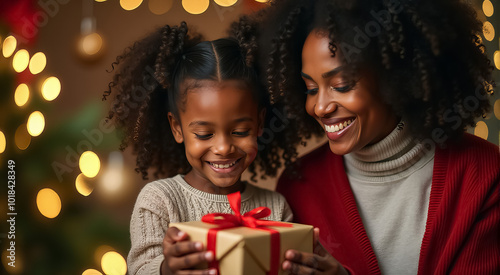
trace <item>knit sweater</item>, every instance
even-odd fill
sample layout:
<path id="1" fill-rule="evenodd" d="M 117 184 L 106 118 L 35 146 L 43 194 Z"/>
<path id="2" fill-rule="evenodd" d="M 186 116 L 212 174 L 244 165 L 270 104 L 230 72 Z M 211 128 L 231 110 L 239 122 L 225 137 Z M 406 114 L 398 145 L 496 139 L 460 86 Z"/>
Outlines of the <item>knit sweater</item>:
<path id="1" fill-rule="evenodd" d="M 177 176 L 148 183 L 141 191 L 135 204 L 130 223 L 131 249 L 128 256 L 128 274 L 160 274 L 160 268 L 163 260 L 162 243 L 165 232 L 171 222 L 200 221 L 203 215 L 210 213 L 232 213 L 231 209 L 226 196 L 208 193 L 196 189 L 185 181 L 182 175 Z M 285 199 L 278 193 L 246 184 L 241 196 L 241 214 L 260 206 L 265 206 L 271 209 L 271 215 L 265 219 L 280 221 L 292 221 L 292 213 Z"/>
<path id="2" fill-rule="evenodd" d="M 465 134 L 459 142 L 449 143 L 444 148 L 436 147 L 435 152 L 431 189 L 424 236 L 420 248 L 418 267 L 418 274 L 500 274 L 500 154 L 499 147 L 472 135 Z M 311 224 L 320 228 L 320 240 L 327 250 L 342 264 L 354 274 L 381 274 L 378 262 L 360 216 L 345 170 L 343 157 L 333 154 L 327 143 L 302 158 L 293 168 L 303 176 L 300 180 L 286 172 L 280 179 L 277 188 L 287 199 L 294 213 L 294 222 Z"/>

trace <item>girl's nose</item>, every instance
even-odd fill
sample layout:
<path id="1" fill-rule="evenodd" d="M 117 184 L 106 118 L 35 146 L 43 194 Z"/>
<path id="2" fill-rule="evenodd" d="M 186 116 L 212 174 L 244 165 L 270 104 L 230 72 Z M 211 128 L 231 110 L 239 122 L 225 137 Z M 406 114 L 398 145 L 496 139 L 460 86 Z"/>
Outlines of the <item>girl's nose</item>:
<path id="1" fill-rule="evenodd" d="M 331 93 L 330 94 L 328 89 L 326 89 L 320 88 L 316 97 L 316 100 L 314 108 L 315 115 L 318 117 L 324 117 L 333 112 L 337 109 L 337 103 Z"/>
<path id="2" fill-rule="evenodd" d="M 223 156 L 232 153 L 233 149 L 232 139 L 229 137 L 225 135 L 220 135 L 215 137 L 213 147 L 212 145 L 212 150 L 214 154 L 221 155 Z"/>

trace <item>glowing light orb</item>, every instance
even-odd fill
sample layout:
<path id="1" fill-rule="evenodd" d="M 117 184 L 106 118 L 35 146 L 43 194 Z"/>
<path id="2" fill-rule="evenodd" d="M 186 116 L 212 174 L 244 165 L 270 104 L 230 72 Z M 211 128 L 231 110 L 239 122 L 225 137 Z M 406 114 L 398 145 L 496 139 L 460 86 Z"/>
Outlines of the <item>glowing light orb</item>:
<path id="1" fill-rule="evenodd" d="M 37 206 L 39 210 L 42 215 L 48 218 L 54 218 L 58 216 L 61 210 L 62 204 L 59 195 L 53 190 L 49 188 L 44 188 L 38 192 L 36 199 Z"/>

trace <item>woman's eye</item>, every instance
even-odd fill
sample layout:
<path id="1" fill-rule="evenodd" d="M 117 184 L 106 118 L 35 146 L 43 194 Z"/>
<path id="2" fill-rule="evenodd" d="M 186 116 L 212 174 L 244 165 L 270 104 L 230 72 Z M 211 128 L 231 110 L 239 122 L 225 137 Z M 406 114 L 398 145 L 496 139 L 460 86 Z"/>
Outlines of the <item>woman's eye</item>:
<path id="1" fill-rule="evenodd" d="M 195 133 L 196 138 L 198 139 L 205 140 L 210 138 L 214 135 L 212 134 L 206 134 L 202 135 L 198 134 Z"/>
<path id="2" fill-rule="evenodd" d="M 318 92 L 318 88 L 314 88 L 306 90 L 305 94 L 308 95 L 314 95 Z"/>
<path id="3" fill-rule="evenodd" d="M 249 135 L 249 131 L 248 130 L 246 131 L 233 131 L 233 135 L 241 137 L 244 137 Z"/>
<path id="4" fill-rule="evenodd" d="M 332 86 L 331 88 L 336 91 L 341 92 L 345 92 L 349 91 L 354 87 L 351 85 L 347 85 L 343 86 L 337 87 Z"/>

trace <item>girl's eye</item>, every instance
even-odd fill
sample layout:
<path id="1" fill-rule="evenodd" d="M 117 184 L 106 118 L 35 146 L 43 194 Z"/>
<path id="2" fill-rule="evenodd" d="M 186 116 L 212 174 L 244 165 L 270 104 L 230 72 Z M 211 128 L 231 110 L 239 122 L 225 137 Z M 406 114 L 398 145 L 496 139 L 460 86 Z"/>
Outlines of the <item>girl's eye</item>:
<path id="1" fill-rule="evenodd" d="M 213 135 L 214 134 L 210 134 L 200 135 L 195 133 L 195 135 L 197 139 L 206 140 L 212 137 Z"/>
<path id="2" fill-rule="evenodd" d="M 245 137 L 249 135 L 249 130 L 245 131 L 235 131 L 234 130 L 233 135 L 240 137 Z"/>
<path id="3" fill-rule="evenodd" d="M 318 88 L 311 88 L 313 89 L 309 89 L 304 93 L 307 95 L 314 95 L 318 92 Z"/>

